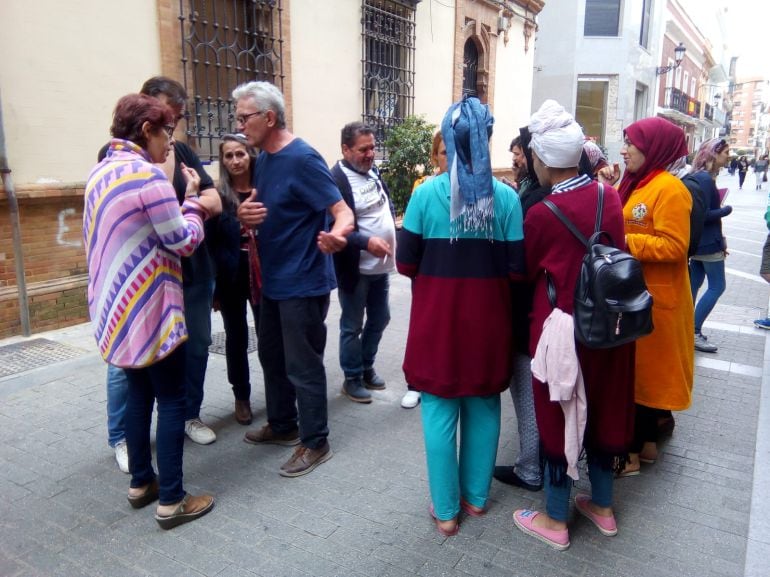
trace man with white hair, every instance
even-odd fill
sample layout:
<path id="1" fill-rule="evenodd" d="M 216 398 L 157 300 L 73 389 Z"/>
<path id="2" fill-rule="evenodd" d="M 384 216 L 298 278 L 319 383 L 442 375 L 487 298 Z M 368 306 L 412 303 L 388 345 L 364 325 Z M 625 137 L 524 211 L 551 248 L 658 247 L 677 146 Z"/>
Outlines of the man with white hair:
<path id="1" fill-rule="evenodd" d="M 284 97 L 275 85 L 265 82 L 249 82 L 234 89 L 237 129 L 245 135 L 250 144 L 261 150 L 254 168 L 254 188 L 250 197 L 238 207 L 238 218 L 245 226 L 258 226 L 258 253 L 261 264 L 262 295 L 258 345 L 259 358 L 264 372 L 268 423 L 259 429 L 247 432 L 244 441 L 254 444 L 299 445 L 280 471 L 281 476 L 294 477 L 306 474 L 333 456 L 328 440 L 326 375 L 323 361 L 326 338 L 325 320 L 329 305 L 329 294 L 337 286 L 331 255 L 347 245 L 346 235 L 353 230 L 353 214 L 344 201 L 321 155 L 286 128 Z M 329 214 L 335 221 L 329 231 Z"/>

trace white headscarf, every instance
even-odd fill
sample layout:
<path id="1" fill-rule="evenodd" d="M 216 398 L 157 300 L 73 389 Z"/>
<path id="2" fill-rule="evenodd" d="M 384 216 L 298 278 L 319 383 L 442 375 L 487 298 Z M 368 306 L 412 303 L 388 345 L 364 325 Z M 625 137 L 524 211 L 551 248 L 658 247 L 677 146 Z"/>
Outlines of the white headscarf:
<path id="1" fill-rule="evenodd" d="M 568 112 L 557 102 L 549 99 L 545 101 L 537 112 L 532 115 L 528 127 L 531 134 L 531 148 L 545 165 L 552 168 L 565 168 L 578 167 L 585 139 L 582 129 Z"/>

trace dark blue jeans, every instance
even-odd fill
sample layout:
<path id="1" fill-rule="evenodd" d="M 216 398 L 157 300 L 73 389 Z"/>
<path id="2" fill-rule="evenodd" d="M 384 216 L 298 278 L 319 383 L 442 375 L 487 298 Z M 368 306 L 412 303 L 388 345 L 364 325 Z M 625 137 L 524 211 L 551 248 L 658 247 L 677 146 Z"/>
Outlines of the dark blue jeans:
<path id="1" fill-rule="evenodd" d="M 187 342 L 186 363 L 186 420 L 198 418 L 204 395 L 204 386 L 209 350 L 211 343 L 211 311 L 213 295 L 213 280 L 207 278 L 191 284 L 186 284 L 183 288 L 185 312 L 185 322 L 189 337 Z"/>
<path id="2" fill-rule="evenodd" d="M 301 441 L 304 446 L 313 449 L 321 447 L 328 436 L 327 409 L 327 386 L 324 362 L 324 352 L 326 341 L 326 329 L 325 320 L 330 301 L 328 293 L 321 296 L 276 301 L 263 297 L 261 304 L 258 343 L 258 352 L 264 375 L 268 422 L 275 433 L 287 433 L 298 427 Z"/>
<path id="3" fill-rule="evenodd" d="M 183 455 L 185 412 L 185 346 L 184 342 L 161 361 L 142 369 L 125 369 L 128 380 L 128 393 L 125 417 L 126 437 L 131 477 L 130 486 L 134 489 L 149 484 L 156 476 L 152 464 L 150 433 L 153 408 L 156 398 L 158 409 L 156 436 L 156 446 L 159 488 L 159 501 L 162 506 L 176 503 L 184 497 L 183 480 Z"/>
<path id="4" fill-rule="evenodd" d="M 707 279 L 708 286 L 695 307 L 694 318 L 694 327 L 695 333 L 700 333 L 704 322 L 715 306 L 719 298 L 724 292 L 726 287 L 725 272 L 725 264 L 724 260 L 713 262 L 709 262 L 691 259 L 689 267 L 690 271 L 690 279 L 693 302 L 696 303 L 697 294 L 705 278 Z"/>
<path id="5" fill-rule="evenodd" d="M 373 368 L 379 344 L 385 329 L 390 321 L 390 314 L 388 301 L 389 285 L 389 274 L 367 275 L 361 274 L 354 292 L 348 292 L 338 289 L 338 295 L 341 307 L 339 356 L 341 369 L 347 378 L 360 377 L 365 369 Z"/>
<path id="6" fill-rule="evenodd" d="M 251 389 L 248 356 L 248 345 L 249 331 L 247 313 L 247 306 L 250 296 L 248 255 L 242 250 L 238 271 L 233 283 L 223 284 L 222 279 L 218 277 L 217 284 L 217 293 L 226 336 L 225 348 L 228 380 L 231 385 L 236 400 L 249 401 Z M 251 306 L 257 332 L 259 324 L 259 304 Z"/>

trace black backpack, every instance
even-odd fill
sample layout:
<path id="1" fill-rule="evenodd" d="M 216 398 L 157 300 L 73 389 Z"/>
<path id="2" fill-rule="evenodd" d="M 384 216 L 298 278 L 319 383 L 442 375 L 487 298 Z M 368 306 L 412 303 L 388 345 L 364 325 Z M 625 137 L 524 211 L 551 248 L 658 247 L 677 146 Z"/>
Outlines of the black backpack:
<path id="1" fill-rule="evenodd" d="M 692 174 L 688 174 L 681 179 L 690 193 L 692 198 L 692 207 L 690 215 L 690 235 L 688 251 L 688 257 L 693 255 L 697 250 L 704 227 L 707 209 L 705 195 L 698 181 Z"/>
<path id="2" fill-rule="evenodd" d="M 587 249 L 575 288 L 573 317 L 576 339 L 589 348 L 610 348 L 631 342 L 652 332 L 652 297 L 648 291 L 639 261 L 630 254 L 615 247 L 613 240 L 607 232 L 600 230 L 603 209 L 604 187 L 600 183 L 594 233 L 587 240 L 569 219 L 547 198 L 543 202 Z M 552 307 L 556 306 L 555 288 L 551 279 L 547 276 L 548 297 Z M 600 242 L 604 236 L 609 241 L 606 245 Z"/>

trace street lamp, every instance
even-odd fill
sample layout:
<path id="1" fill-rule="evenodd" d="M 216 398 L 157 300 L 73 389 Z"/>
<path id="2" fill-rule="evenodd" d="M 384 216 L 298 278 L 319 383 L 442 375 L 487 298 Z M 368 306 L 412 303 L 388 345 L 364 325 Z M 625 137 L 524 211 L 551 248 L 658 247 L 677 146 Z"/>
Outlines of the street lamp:
<path id="1" fill-rule="evenodd" d="M 663 75 L 680 66 L 686 52 L 686 48 L 681 41 L 674 51 L 675 57 L 675 64 L 656 68 L 656 75 Z"/>

